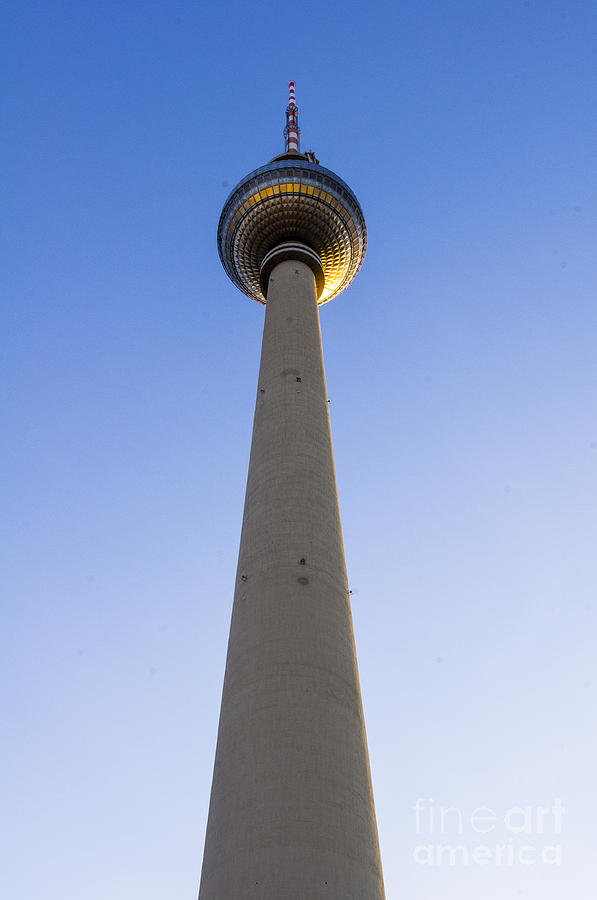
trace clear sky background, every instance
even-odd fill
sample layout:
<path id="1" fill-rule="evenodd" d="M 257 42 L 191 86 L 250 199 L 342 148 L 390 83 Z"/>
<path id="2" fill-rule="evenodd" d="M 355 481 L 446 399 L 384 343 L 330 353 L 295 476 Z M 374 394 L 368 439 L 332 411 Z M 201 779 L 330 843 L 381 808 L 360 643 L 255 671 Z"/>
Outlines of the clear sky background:
<path id="1" fill-rule="evenodd" d="M 255 396 L 264 309 L 240 294 L 223 273 L 216 250 L 216 225 L 225 197 L 240 178 L 281 151 L 288 79 L 296 79 L 303 145 L 354 188 L 367 218 L 370 248 L 358 279 L 321 314 L 341 509 L 388 900 L 527 900 L 594 896 L 597 829 L 595 692 L 597 448 L 596 139 L 597 8 L 593 0 L 442 0 L 362 3 L 38 2 L 5 3 L 0 24 L 4 89 L 2 159 L 2 654 L 2 896 L 14 900 L 195 900 L 199 881 Z M 533 863 L 422 864 L 440 843 L 509 848 Z M 565 808 L 560 835 L 549 812 L 542 832 L 514 833 L 525 819 L 511 807 L 552 807 L 558 797 Z M 416 798 L 461 811 L 433 830 L 426 812 L 415 827 Z M 498 817 L 490 834 L 476 833 L 469 820 L 476 807 L 490 807 Z"/>

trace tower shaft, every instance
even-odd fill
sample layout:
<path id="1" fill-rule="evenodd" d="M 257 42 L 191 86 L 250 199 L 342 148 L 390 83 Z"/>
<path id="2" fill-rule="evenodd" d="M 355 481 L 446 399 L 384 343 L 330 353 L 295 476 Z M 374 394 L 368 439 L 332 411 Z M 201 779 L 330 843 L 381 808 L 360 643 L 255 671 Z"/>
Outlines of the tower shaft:
<path id="1" fill-rule="evenodd" d="M 289 258 L 273 267 L 267 288 L 267 304 L 248 480 L 199 900 L 382 900 L 384 893 L 355 651 L 334 466 L 314 274 L 306 263 Z"/>

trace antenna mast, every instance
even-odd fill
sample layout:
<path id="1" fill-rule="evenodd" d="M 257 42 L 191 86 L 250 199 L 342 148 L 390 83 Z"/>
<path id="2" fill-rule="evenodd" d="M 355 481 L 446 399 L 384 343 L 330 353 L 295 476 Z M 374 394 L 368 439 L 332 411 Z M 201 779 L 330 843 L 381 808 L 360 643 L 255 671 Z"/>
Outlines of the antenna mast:
<path id="1" fill-rule="evenodd" d="M 294 81 L 289 81 L 289 103 L 286 112 L 286 126 L 284 130 L 284 134 L 286 145 L 286 153 L 299 153 L 300 129 L 298 125 L 298 109 L 295 102 L 295 85 Z"/>

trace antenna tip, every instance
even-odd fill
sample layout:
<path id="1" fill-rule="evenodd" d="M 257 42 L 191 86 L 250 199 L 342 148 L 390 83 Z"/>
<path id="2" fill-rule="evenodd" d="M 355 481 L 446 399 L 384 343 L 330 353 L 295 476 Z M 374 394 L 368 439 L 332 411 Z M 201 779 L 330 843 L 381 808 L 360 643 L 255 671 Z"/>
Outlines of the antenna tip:
<path id="1" fill-rule="evenodd" d="M 289 106 L 295 106 L 295 81 L 289 81 Z"/>

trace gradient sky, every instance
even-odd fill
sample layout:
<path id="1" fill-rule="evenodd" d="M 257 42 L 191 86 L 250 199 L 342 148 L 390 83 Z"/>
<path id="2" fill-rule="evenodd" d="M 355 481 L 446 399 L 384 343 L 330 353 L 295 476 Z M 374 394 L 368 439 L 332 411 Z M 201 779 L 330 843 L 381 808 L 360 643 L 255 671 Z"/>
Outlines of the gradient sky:
<path id="1" fill-rule="evenodd" d="M 220 268 L 215 239 L 220 207 L 237 180 L 281 151 L 288 79 L 296 79 L 303 145 L 349 183 L 361 201 L 370 231 L 367 258 L 357 280 L 321 314 L 341 509 L 388 900 L 531 900 L 594 896 L 596 709 L 595 645 L 597 464 L 596 137 L 597 8 L 593 0 L 330 3 L 42 2 L 8 1 L 1 15 L 3 110 L 2 334 L 3 612 L 1 670 L 3 689 L 1 895 L 12 900 L 195 900 L 199 881 L 255 396 L 263 309 L 239 293 Z M 415 847 L 441 843 L 535 848 L 533 864 L 417 865 Z M 511 807 L 551 807 L 558 797 L 565 807 L 562 831 L 514 833 Z M 414 819 L 417 797 L 462 811 L 463 834 L 449 821 L 445 835 Z M 475 833 L 469 818 L 476 807 L 491 807 L 498 819 L 490 834 Z M 562 844 L 562 865 L 550 865 L 541 855 L 551 844 Z"/>

